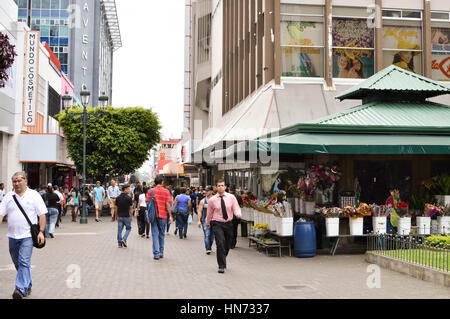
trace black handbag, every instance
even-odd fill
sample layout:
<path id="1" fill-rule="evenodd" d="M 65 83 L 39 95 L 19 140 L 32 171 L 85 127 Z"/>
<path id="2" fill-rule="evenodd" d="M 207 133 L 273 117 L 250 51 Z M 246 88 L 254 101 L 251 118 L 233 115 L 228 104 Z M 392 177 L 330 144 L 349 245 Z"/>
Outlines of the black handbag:
<path id="1" fill-rule="evenodd" d="M 44 237 L 44 242 L 40 245 L 38 241 L 38 236 L 40 232 L 40 228 L 39 224 L 32 224 L 30 220 L 22 207 L 18 201 L 16 197 L 16 195 L 13 195 L 14 200 L 17 205 L 23 214 L 27 221 L 30 226 L 30 231 L 32 236 L 33 244 L 34 247 L 40 249 L 44 247 L 45 247 L 46 241 Z"/>

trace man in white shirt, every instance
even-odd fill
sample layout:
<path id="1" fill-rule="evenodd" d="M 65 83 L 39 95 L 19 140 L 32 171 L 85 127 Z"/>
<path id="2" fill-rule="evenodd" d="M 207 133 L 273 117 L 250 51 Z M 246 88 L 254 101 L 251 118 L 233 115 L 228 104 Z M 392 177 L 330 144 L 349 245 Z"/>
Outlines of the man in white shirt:
<path id="1" fill-rule="evenodd" d="M 110 200 L 110 209 L 112 220 L 113 221 L 115 221 L 117 218 L 117 214 L 116 199 L 121 193 L 119 188 L 116 184 L 116 181 L 114 179 L 111 181 L 111 185 L 108 187 L 107 194 Z"/>
<path id="2" fill-rule="evenodd" d="M 0 183 L 0 203 L 1 203 L 5 195 L 4 187 L 4 183 Z"/>
<path id="3" fill-rule="evenodd" d="M 38 237 L 38 242 L 43 244 L 46 221 L 47 208 L 42 198 L 39 193 L 27 187 L 27 177 L 25 172 L 18 172 L 13 175 L 12 180 L 14 191 L 7 193 L 0 204 L 0 224 L 4 217 L 8 215 L 8 227 L 9 249 L 11 257 L 17 271 L 15 285 L 15 289 L 12 295 L 13 299 L 21 299 L 28 296 L 31 292 L 32 283 L 31 276 L 31 259 L 33 244 L 30 227 L 25 217 L 14 200 L 14 195 L 33 224 L 39 222 L 40 230 Z"/>

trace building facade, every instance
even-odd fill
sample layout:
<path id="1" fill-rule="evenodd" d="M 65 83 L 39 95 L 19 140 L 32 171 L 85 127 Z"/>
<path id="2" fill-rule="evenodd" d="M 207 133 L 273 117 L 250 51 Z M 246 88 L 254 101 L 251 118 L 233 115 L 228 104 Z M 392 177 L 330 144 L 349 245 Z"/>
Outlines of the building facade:
<path id="1" fill-rule="evenodd" d="M 338 101 L 334 98 L 344 91 L 392 64 L 446 84 L 450 79 L 449 67 L 450 55 L 450 2 L 443 0 L 416 0 L 412 1 L 372 0 L 355 1 L 343 0 L 230 0 L 192 1 L 186 0 L 186 35 L 189 40 L 186 44 L 185 144 L 190 148 L 190 157 L 185 160 L 207 169 L 217 177 L 224 172 L 217 169 L 232 169 L 232 167 L 214 163 L 208 157 L 210 153 L 240 141 L 253 139 L 268 132 L 278 130 L 299 123 L 304 123 L 357 106 L 359 101 Z M 450 101 L 448 94 L 430 100 L 448 105 Z M 239 176 L 243 181 L 246 176 Z"/>
<path id="2" fill-rule="evenodd" d="M 26 23 L 31 29 L 40 31 L 40 41 L 47 43 L 61 63 L 61 69 L 69 78 L 74 85 L 74 94 L 78 96 L 84 85 L 91 93 L 91 105 L 98 105 L 98 97 L 104 93 L 109 97 L 109 103 L 112 103 L 112 82 L 113 52 L 122 46 L 115 0 L 25 0 L 15 0 L 19 8 L 19 21 Z"/>

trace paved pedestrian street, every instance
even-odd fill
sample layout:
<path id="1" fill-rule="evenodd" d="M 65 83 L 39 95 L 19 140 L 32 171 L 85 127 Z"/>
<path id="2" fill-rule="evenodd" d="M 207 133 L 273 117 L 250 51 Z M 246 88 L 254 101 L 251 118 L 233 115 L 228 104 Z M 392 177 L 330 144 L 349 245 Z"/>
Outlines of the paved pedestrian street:
<path id="1" fill-rule="evenodd" d="M 91 216 L 87 225 L 70 222 L 70 216 L 65 216 L 61 226 L 55 230 L 55 239 L 47 239 L 47 246 L 41 250 L 33 249 L 32 268 L 33 289 L 31 299 L 70 299 L 157 298 L 167 299 L 178 298 L 182 299 L 253 298 L 372 298 L 450 298 L 450 291 L 443 287 L 381 268 L 381 288 L 368 288 L 367 279 L 371 274 L 363 255 L 321 255 L 305 259 L 285 256 L 281 257 L 269 257 L 253 248 L 249 248 L 247 239 L 239 237 L 237 248 L 231 251 L 227 259 L 228 267 L 225 274 L 217 273 L 216 254 L 206 255 L 203 245 L 203 234 L 196 224 L 190 224 L 187 239 L 180 240 L 173 233 L 175 226 L 171 226 L 170 234 L 167 238 L 164 259 L 157 261 L 153 260 L 151 239 L 140 238 L 137 233 L 136 219 L 133 220 L 133 229 L 128 241 L 128 248 L 117 249 L 116 236 L 117 224 L 106 217 L 102 218 L 103 222 L 97 224 Z M 13 291 L 16 272 L 12 264 L 8 250 L 7 225 L 3 222 L 0 226 L 0 298 L 10 299 Z"/>

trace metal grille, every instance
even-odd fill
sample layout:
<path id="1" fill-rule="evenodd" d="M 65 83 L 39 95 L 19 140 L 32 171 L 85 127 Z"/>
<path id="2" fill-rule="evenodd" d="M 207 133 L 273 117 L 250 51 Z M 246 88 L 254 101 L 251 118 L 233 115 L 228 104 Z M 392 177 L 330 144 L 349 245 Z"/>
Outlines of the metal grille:
<path id="1" fill-rule="evenodd" d="M 449 265 L 450 249 L 440 248 L 431 246 L 425 244 L 426 236 L 416 236 L 412 235 L 406 236 L 402 236 L 387 234 L 368 235 L 367 246 L 367 251 L 377 254 L 397 259 L 414 264 L 423 266 L 428 268 L 435 269 L 446 272 L 449 272 Z"/>

